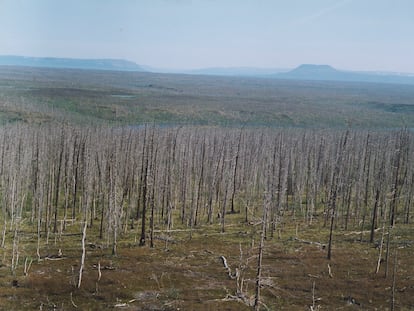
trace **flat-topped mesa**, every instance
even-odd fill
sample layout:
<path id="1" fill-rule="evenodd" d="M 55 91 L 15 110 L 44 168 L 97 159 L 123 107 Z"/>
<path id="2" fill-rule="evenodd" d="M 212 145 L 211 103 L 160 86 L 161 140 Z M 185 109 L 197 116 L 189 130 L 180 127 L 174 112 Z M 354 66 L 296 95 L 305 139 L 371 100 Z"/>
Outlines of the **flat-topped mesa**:
<path id="1" fill-rule="evenodd" d="M 121 59 L 87 59 L 65 58 L 44 57 L 40 57 L 8 56 L 0 56 L 0 65 L 9 66 L 18 66 L 48 68 L 80 69 L 93 70 L 102 70 L 125 71 L 143 71 L 145 70 L 132 61 Z"/>

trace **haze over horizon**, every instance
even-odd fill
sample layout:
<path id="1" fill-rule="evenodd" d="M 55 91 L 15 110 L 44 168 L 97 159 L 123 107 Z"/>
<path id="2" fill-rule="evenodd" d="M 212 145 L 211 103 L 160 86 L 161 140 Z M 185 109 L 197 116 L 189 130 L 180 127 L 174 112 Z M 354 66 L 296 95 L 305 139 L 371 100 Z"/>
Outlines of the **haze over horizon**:
<path id="1" fill-rule="evenodd" d="M 403 72 L 414 73 L 414 63 L 411 58 L 414 53 L 414 21 L 412 17 L 414 2 L 410 0 L 400 0 L 392 2 L 387 0 L 316 0 L 312 1 L 246 0 L 141 0 L 137 1 L 93 0 L 84 1 L 78 0 L 67 1 L 59 0 L 0 0 L 0 55 L 17 55 L 39 57 L 98 58 L 130 59 L 140 65 L 169 69 L 193 69 L 219 67 L 294 68 L 301 64 L 327 64 L 342 70 Z"/>

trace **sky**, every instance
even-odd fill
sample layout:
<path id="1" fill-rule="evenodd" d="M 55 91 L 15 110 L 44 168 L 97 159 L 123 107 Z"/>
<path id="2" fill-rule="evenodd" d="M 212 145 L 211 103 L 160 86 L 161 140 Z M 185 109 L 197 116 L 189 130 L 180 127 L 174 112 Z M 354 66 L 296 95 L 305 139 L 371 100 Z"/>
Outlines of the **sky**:
<path id="1" fill-rule="evenodd" d="M 328 64 L 336 68 L 346 70 L 405 72 L 414 73 L 414 0 L 409 0 L 0 0 L 0 55 L 15 55 L 40 57 L 107 58 L 127 59 L 146 66 L 169 69 L 191 69 L 213 67 L 293 68 L 301 64 Z"/>

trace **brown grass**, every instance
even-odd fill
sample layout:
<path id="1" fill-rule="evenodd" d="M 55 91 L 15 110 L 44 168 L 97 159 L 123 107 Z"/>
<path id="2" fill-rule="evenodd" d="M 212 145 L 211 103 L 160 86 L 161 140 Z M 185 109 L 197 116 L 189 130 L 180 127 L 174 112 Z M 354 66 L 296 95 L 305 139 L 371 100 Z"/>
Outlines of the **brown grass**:
<path id="1" fill-rule="evenodd" d="M 228 228 L 225 234 L 219 234 L 219 227 L 214 225 L 200 229 L 195 228 L 191 241 L 187 230 L 170 233 L 174 241 L 165 247 L 165 242 L 157 239 L 155 248 L 135 246 L 132 236 L 124 236 L 119 244 L 117 256 L 111 256 L 110 248 L 87 248 L 86 265 L 81 288 L 75 288 L 81 252 L 78 236 L 67 237 L 60 245 L 49 245 L 48 253 L 53 254 L 61 246 L 64 258 L 60 260 L 43 260 L 34 262 L 28 276 L 23 276 L 21 263 L 14 277 L 10 272 L 8 250 L 3 250 L 0 288 L 0 310 L 103 310 L 107 309 L 132 310 L 249 310 L 249 307 L 240 302 L 224 299 L 236 293 L 236 282 L 228 277 L 220 259 L 224 255 L 233 271 L 239 264 L 240 244 L 245 257 L 256 255 L 257 249 L 251 247 L 253 226 L 240 224 Z M 294 239 L 295 227 L 286 225 L 283 230 L 282 238 L 266 239 L 263 263 L 263 303 L 271 310 L 309 310 L 312 303 L 312 287 L 315 282 L 315 306 L 319 305 L 321 310 L 389 310 L 391 302 L 392 270 L 392 261 L 390 262 L 388 278 L 384 278 L 385 261 L 378 275 L 374 273 L 378 252 L 371 244 L 358 242 L 359 236 L 336 234 L 332 260 L 326 260 L 326 250 L 315 244 L 307 244 Z M 398 260 L 396 290 L 396 310 L 410 310 L 414 308 L 414 269 L 412 263 L 412 228 L 402 225 L 397 227 L 391 250 L 398 249 Z M 255 260 L 253 256 L 244 272 L 246 296 L 254 297 Z M 299 237 L 309 240 L 326 242 L 327 233 L 303 226 L 298 230 Z M 98 261 L 102 268 L 102 277 L 97 286 Z M 33 246 L 27 246 L 22 252 L 33 252 Z M 18 287 L 12 287 L 12 280 L 18 280 Z M 331 268 L 333 278 L 328 275 L 328 263 Z M 91 236 L 88 242 L 96 243 L 95 239 Z M 235 219 L 238 215 L 229 215 Z"/>

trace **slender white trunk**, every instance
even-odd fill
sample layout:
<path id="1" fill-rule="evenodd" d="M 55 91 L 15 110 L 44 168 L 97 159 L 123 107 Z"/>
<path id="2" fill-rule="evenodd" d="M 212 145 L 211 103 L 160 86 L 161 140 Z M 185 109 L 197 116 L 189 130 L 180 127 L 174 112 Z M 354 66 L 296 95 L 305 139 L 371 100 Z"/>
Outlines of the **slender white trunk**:
<path id="1" fill-rule="evenodd" d="M 82 251 L 81 262 L 79 272 L 79 276 L 78 283 L 77 287 L 80 288 L 82 279 L 82 275 L 84 267 L 85 258 L 86 252 L 85 245 L 86 233 L 87 225 L 87 221 L 85 218 L 84 224 L 82 238 Z"/>

